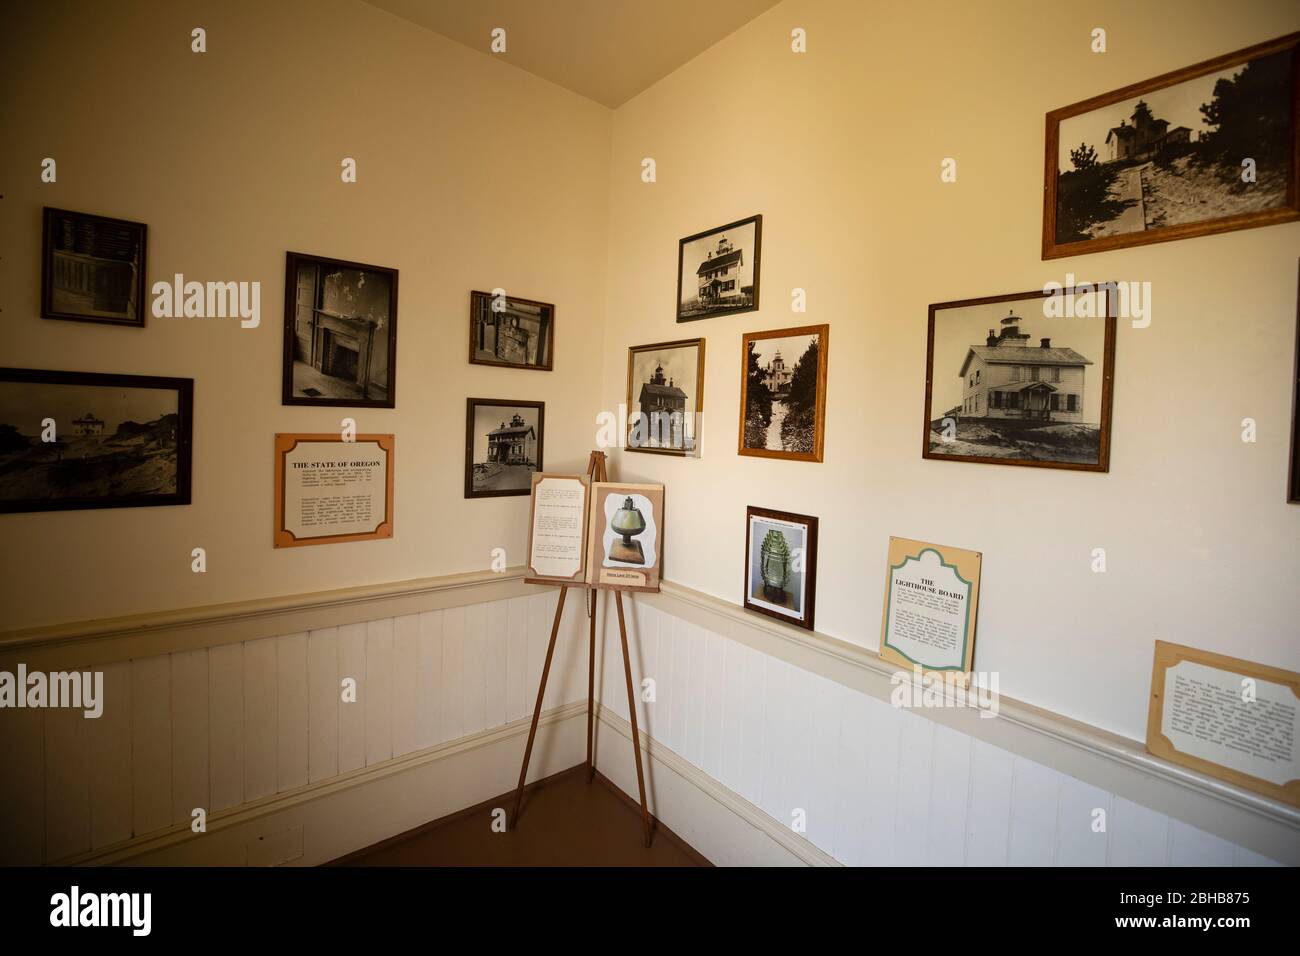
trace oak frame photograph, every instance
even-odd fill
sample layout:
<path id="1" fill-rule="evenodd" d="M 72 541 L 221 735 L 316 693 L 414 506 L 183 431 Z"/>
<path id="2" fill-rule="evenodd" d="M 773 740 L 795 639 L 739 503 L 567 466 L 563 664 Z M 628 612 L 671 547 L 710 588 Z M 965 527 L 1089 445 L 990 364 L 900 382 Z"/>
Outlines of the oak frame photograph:
<path id="1" fill-rule="evenodd" d="M 743 606 L 747 609 L 810 631 L 815 627 L 818 517 L 749 506 L 746 510 Z"/>
<path id="2" fill-rule="evenodd" d="M 929 305 L 922 454 L 925 459 L 1104 472 L 1109 471 L 1116 324 L 1114 284 L 1104 283 L 1048 291 L 1040 290 L 936 303 Z M 941 359 L 941 374 L 961 378 L 961 387 L 943 388 L 943 409 L 935 410 L 936 361 Z M 1037 346 L 1022 326 L 1059 335 L 1055 347 L 1052 335 L 1039 337 Z M 954 331 L 939 326 L 946 312 L 962 327 Z M 1048 301 L 1058 296 L 1061 316 L 1048 316 Z M 1089 297 L 1091 315 L 1075 306 Z M 1092 328 L 1080 329 L 1082 322 L 1097 322 Z M 1017 316 L 1015 303 L 1029 303 L 1021 308 Z M 953 452 L 937 450 L 955 445 Z M 1003 452 L 1019 450 L 1017 457 Z M 1092 384 L 1100 377 L 1100 390 Z"/>
<path id="3" fill-rule="evenodd" d="M 555 308 L 553 304 L 510 295 L 496 296 L 489 292 L 471 291 L 468 360 L 470 364 L 531 370 L 552 371 L 554 364 Z M 494 309 L 497 298 L 503 299 L 503 309 Z"/>
<path id="4" fill-rule="evenodd" d="M 628 451 L 698 458 L 704 389 L 705 339 L 699 338 L 629 347 L 626 391 L 627 429 L 624 446 Z M 688 358 L 693 350 L 694 363 Z"/>
<path id="5" fill-rule="evenodd" d="M 1300 220 L 1300 33 L 1294 33 L 1087 99 L 1046 114 L 1042 256 L 1043 260 Z M 1205 209 L 1217 211 L 1204 218 L 1193 218 Z"/>
<path id="6" fill-rule="evenodd" d="M 304 406 L 394 408 L 396 396 L 398 269 L 288 251 L 286 262 L 282 387 L 282 404 Z"/>
<path id="7" fill-rule="evenodd" d="M 738 438 L 738 455 L 815 462 L 823 461 L 829 336 L 829 324 L 743 333 L 741 345 L 741 387 Z M 817 362 L 815 368 L 803 364 L 811 357 Z M 782 354 L 781 348 L 793 349 L 789 358 Z"/>
<path id="8" fill-rule="evenodd" d="M 0 368 L 0 466 L 5 470 L 4 497 L 0 497 L 0 513 L 178 505 L 191 504 L 194 379 L 150 376 L 11 368 Z M 60 493 L 39 495 L 18 493 L 24 485 Z M 47 418 L 54 420 L 53 441 L 43 441 Z"/>
<path id="9" fill-rule="evenodd" d="M 464 493 L 466 499 L 532 495 L 532 474 L 544 471 L 543 455 L 545 403 L 541 401 L 467 398 Z M 491 409 L 503 410 L 489 413 Z"/>
<path id="10" fill-rule="evenodd" d="M 722 315 L 733 315 L 756 311 L 759 307 L 762 229 L 762 215 L 758 214 L 679 239 L 676 315 L 677 323 L 696 321 Z M 690 288 L 685 285 L 688 270 L 694 270 Z"/>
<path id="11" fill-rule="evenodd" d="M 42 240 L 40 314 L 42 318 L 143 328 L 146 324 L 147 224 L 44 206 L 42 220 Z"/>

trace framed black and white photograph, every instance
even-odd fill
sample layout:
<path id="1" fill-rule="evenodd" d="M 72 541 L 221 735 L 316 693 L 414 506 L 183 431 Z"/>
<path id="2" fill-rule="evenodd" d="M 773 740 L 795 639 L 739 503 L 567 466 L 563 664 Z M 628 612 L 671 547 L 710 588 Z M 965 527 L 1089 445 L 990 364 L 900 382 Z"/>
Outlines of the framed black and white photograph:
<path id="1" fill-rule="evenodd" d="M 43 212 L 41 316 L 45 318 L 144 327 L 145 319 L 147 225 L 142 223 L 46 207 Z"/>
<path id="2" fill-rule="evenodd" d="M 544 402 L 471 398 L 467 401 L 465 486 L 465 498 L 483 498 L 531 494 L 532 473 L 543 470 Z"/>
<path id="3" fill-rule="evenodd" d="M 469 363 L 476 364 L 549 371 L 553 369 L 555 305 L 506 295 L 500 289 L 492 293 L 471 291 L 471 305 Z"/>
<path id="4" fill-rule="evenodd" d="M 190 504 L 191 475 L 193 379 L 5 368 L 0 371 L 0 513 Z"/>
<path id="5" fill-rule="evenodd" d="M 390 268 L 291 252 L 287 255 L 282 404 L 289 405 L 395 408 L 398 270 Z"/>
<path id="6" fill-rule="evenodd" d="M 938 303 L 930 305 L 923 458 L 1108 472 L 1115 336 L 1114 289 L 1103 284 Z"/>
<path id="7" fill-rule="evenodd" d="M 759 308 L 759 287 L 762 215 L 751 217 L 681 239 L 679 243 L 677 322 L 693 321 L 715 316 L 748 312 Z"/>
<path id="8" fill-rule="evenodd" d="M 814 629 L 818 519 L 815 517 L 749 506 L 746 515 L 746 547 L 744 607 L 808 630 Z"/>
<path id="9" fill-rule="evenodd" d="M 703 390 L 705 339 L 690 339 L 629 348 L 627 391 L 628 429 L 626 444 L 627 450 L 684 456 L 699 456 L 699 428 L 703 407 Z"/>
<path id="10" fill-rule="evenodd" d="M 1293 370 L 1293 399 L 1290 459 L 1288 482 L 1288 502 L 1300 504 L 1300 290 L 1298 292 L 1296 327 L 1296 346 Z"/>
<path id="11" fill-rule="evenodd" d="M 744 334 L 742 338 L 742 366 L 746 371 L 742 377 L 738 453 L 742 455 L 819 462 L 823 460 L 829 325 L 819 325 Z"/>
<path id="12" fill-rule="evenodd" d="M 1297 161 L 1300 72 L 1296 65 L 1300 34 L 1293 34 L 1086 100 L 1048 113 L 1043 249 L 1045 259 L 1291 221 L 1300 218 L 1300 166 Z"/>

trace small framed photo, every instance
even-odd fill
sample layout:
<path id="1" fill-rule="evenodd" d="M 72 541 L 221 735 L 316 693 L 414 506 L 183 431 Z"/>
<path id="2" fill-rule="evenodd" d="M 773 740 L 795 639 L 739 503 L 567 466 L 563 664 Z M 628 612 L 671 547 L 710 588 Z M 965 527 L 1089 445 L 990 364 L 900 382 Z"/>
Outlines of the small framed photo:
<path id="1" fill-rule="evenodd" d="M 475 364 L 550 371 L 553 367 L 555 305 L 506 295 L 500 289 L 492 293 L 471 291 L 469 363 Z"/>
<path id="2" fill-rule="evenodd" d="M 703 402 L 705 340 L 701 338 L 633 347 L 629 348 L 627 388 L 628 429 L 626 444 L 627 450 L 684 456 L 698 456 L 699 428 Z"/>
<path id="3" fill-rule="evenodd" d="M 190 504 L 191 494 L 193 379 L 5 368 L 0 373 L 0 513 Z"/>
<path id="4" fill-rule="evenodd" d="M 146 255 L 147 228 L 145 224 L 95 215 L 45 207 L 43 213 L 41 316 L 45 318 L 143 327 L 145 323 Z"/>
<path id="5" fill-rule="evenodd" d="M 823 455 L 829 325 L 819 325 L 744 334 L 742 338 L 742 390 L 740 406 L 739 451 L 741 455 L 821 462 Z"/>
<path id="6" fill-rule="evenodd" d="M 1297 61 L 1300 32 L 1106 93 L 1047 114 L 1042 258 L 1049 259 L 1291 221 L 1300 218 L 1300 163 L 1297 156 L 1300 77 Z"/>
<path id="7" fill-rule="evenodd" d="M 677 323 L 723 315 L 749 312 L 759 309 L 759 287 L 762 215 L 751 217 L 681 239 L 679 244 Z"/>
<path id="8" fill-rule="evenodd" d="M 931 304 L 929 316 L 923 458 L 1107 472 L 1109 457 L 1115 334 L 1114 287 L 1109 284 L 1070 287 Z"/>
<path id="9" fill-rule="evenodd" d="M 465 499 L 509 496 L 526 496 L 531 493 L 532 475 L 543 470 L 544 402 L 469 398 L 467 404 L 465 476 Z"/>
<path id="10" fill-rule="evenodd" d="M 744 607 L 808 630 L 814 629 L 818 518 L 749 506 L 746 513 L 746 547 Z"/>
<path id="11" fill-rule="evenodd" d="M 398 270 L 390 268 L 290 252 L 286 254 L 286 291 L 282 399 L 283 405 L 395 408 Z"/>

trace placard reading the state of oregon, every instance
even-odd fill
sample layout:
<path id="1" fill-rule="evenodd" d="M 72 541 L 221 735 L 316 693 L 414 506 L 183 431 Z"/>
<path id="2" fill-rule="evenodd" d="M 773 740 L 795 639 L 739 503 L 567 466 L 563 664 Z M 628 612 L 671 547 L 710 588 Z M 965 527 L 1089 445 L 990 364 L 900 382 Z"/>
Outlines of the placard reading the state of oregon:
<path id="1" fill-rule="evenodd" d="M 971 669 L 976 626 L 981 560 L 981 553 L 891 536 L 887 559 L 887 575 L 880 649 L 881 657 L 904 667 L 966 675 Z"/>
<path id="2" fill-rule="evenodd" d="M 339 434 L 276 434 L 275 547 L 286 547 L 392 537 L 394 435 L 357 435 L 355 441 L 344 441 Z"/>

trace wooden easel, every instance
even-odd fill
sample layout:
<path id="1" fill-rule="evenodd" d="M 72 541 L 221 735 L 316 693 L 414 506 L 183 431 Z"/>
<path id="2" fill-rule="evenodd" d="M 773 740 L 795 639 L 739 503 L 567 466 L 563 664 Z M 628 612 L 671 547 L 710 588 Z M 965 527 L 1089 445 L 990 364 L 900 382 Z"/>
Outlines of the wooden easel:
<path id="1" fill-rule="evenodd" d="M 595 769 L 593 741 L 594 691 L 594 665 L 596 645 L 596 589 L 592 584 L 561 584 L 558 601 L 520 773 L 511 823 L 512 830 L 517 826 L 528 767 L 531 756 L 567 592 L 572 587 L 586 590 L 590 600 L 587 608 L 589 619 L 589 685 L 587 707 L 587 756 L 586 760 L 588 783 L 594 781 Z M 621 642 L 643 829 L 644 846 L 650 847 L 652 838 L 651 824 L 647 806 L 634 692 L 630 666 L 630 661 L 621 590 L 614 590 Z M 586 472 L 592 483 L 607 481 L 605 452 L 592 451 Z"/>

